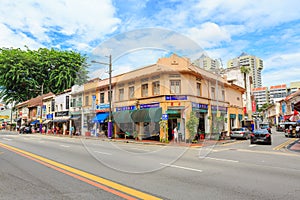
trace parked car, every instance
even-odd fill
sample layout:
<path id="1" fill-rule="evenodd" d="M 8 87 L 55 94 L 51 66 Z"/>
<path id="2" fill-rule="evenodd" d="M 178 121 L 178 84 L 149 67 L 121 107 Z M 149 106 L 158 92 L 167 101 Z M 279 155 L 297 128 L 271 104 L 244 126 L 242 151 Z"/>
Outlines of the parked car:
<path id="1" fill-rule="evenodd" d="M 259 125 L 260 129 L 267 129 L 270 134 L 271 132 L 271 128 L 269 124 L 270 123 L 262 123 Z"/>
<path id="2" fill-rule="evenodd" d="M 250 142 L 251 144 L 260 143 L 264 143 L 270 145 L 272 144 L 271 135 L 267 129 L 257 129 L 259 130 L 254 130 L 252 134 L 251 132 L 250 138 Z"/>
<path id="3" fill-rule="evenodd" d="M 31 127 L 29 126 L 21 126 L 19 132 L 21 134 L 28 134 L 32 133 Z"/>
<path id="4" fill-rule="evenodd" d="M 242 128 L 232 128 L 231 132 L 230 133 L 230 138 L 233 139 L 249 139 L 250 137 L 251 132 L 248 128 L 244 127 L 240 127 Z"/>

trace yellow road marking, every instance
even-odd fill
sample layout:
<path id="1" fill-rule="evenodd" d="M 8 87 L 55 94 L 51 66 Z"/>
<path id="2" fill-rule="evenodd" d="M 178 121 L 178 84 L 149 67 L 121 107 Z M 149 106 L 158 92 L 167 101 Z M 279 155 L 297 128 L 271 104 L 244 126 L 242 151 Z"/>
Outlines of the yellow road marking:
<path id="1" fill-rule="evenodd" d="M 298 139 L 299 138 L 294 138 L 290 139 L 287 141 L 273 148 L 273 150 L 279 150 L 286 147 L 287 146 Z"/>
<path id="2" fill-rule="evenodd" d="M 80 175 L 80 176 L 91 180 L 96 182 L 114 189 L 130 195 L 141 199 L 158 200 L 162 199 L 151 195 L 137 190 L 117 183 L 97 176 L 83 171 L 78 169 L 73 168 L 52 160 L 43 157 L 11 146 L 1 143 L 0 142 L 0 146 L 4 147 L 4 148 L 12 150 L 23 154 L 31 157 L 49 164 L 75 174 Z"/>

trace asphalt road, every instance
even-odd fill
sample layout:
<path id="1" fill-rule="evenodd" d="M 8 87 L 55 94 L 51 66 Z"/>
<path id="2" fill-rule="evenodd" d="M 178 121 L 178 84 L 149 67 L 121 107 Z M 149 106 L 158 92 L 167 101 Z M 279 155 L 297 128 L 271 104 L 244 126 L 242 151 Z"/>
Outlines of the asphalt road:
<path id="1" fill-rule="evenodd" d="M 214 145 L 210 142 L 208 146 L 201 148 L 189 148 L 176 146 L 148 145 L 130 143 L 110 142 L 99 140 L 71 138 L 37 135 L 19 135 L 0 132 L 0 199 L 120 199 L 141 198 L 148 199 L 157 197 L 163 199 L 273 199 L 300 199 L 300 154 L 296 152 L 290 152 L 281 145 L 292 141 L 281 133 L 273 132 L 273 145 L 250 145 L 249 141 L 243 140 L 221 145 Z M 20 155 L 10 149 L 6 149 L 3 145 L 8 145 L 25 151 L 34 154 Z M 28 158 L 43 159 L 43 164 Z M 101 185 L 107 186 L 110 190 L 101 188 Z M 65 173 L 60 170 L 64 170 L 72 174 Z M 89 180 L 80 180 L 85 178 Z"/>

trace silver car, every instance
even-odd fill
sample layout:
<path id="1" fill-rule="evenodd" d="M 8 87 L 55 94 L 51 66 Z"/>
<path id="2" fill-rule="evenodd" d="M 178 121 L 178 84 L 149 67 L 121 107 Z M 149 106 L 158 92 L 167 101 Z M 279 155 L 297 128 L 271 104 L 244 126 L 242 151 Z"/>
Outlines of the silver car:
<path id="1" fill-rule="evenodd" d="M 233 139 L 249 139 L 250 137 L 251 132 L 248 128 L 244 127 L 240 127 L 242 128 L 232 128 L 231 132 L 230 133 L 230 138 Z"/>

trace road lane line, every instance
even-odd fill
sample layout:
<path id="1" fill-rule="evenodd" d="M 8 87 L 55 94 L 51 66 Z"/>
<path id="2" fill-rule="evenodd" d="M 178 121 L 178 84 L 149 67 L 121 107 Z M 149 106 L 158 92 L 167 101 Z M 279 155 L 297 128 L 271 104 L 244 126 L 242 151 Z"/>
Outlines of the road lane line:
<path id="1" fill-rule="evenodd" d="M 71 146 L 65 145 L 59 145 L 62 147 L 69 148 Z"/>
<path id="2" fill-rule="evenodd" d="M 110 153 L 97 151 L 93 151 L 96 153 L 107 155 L 113 155 Z"/>
<path id="3" fill-rule="evenodd" d="M 218 158 L 208 157 L 199 157 L 201 158 L 214 160 L 218 161 L 231 162 L 237 163 L 240 161 L 225 159 Z"/>
<path id="4" fill-rule="evenodd" d="M 199 172 L 203 172 L 203 170 L 196 169 L 187 167 L 180 166 L 168 164 L 160 163 L 162 165 L 169 167 L 178 168 L 187 170 Z"/>
<path id="5" fill-rule="evenodd" d="M 273 148 L 273 150 L 279 150 L 286 147 L 287 146 L 298 139 L 299 138 L 294 138 L 290 139 L 287 141 Z"/>
<path id="6" fill-rule="evenodd" d="M 158 200 L 162 199 L 143 192 L 126 186 L 109 180 L 89 173 L 63 164 L 43 157 L 23 150 L 17 148 L 9 145 L 4 144 L 0 142 L 0 146 L 6 149 L 28 158 L 49 167 L 83 181 L 97 187 L 126 199 L 137 199 L 135 197 L 141 199 Z"/>
<path id="7" fill-rule="evenodd" d="M 7 138 L 3 138 L 3 140 L 10 141 L 13 139 Z"/>

